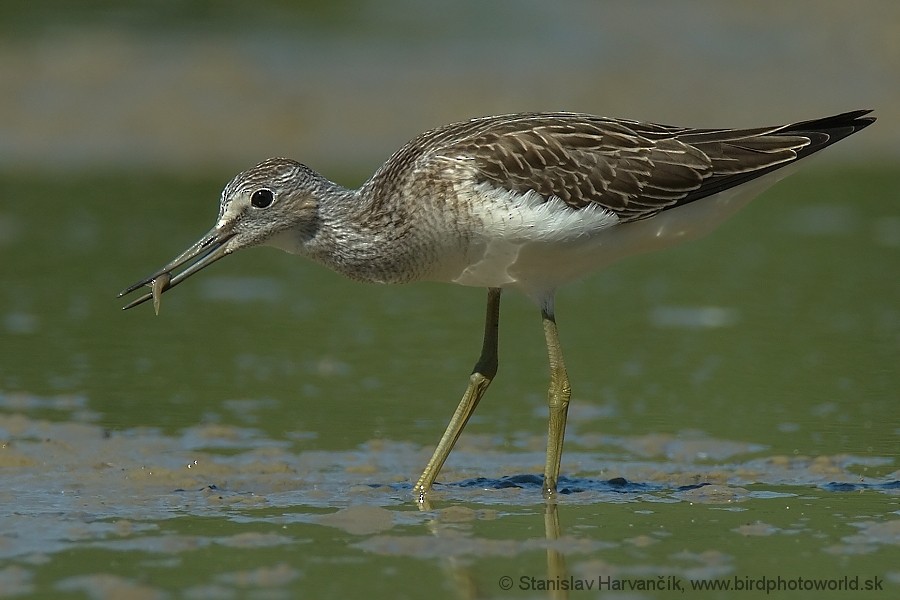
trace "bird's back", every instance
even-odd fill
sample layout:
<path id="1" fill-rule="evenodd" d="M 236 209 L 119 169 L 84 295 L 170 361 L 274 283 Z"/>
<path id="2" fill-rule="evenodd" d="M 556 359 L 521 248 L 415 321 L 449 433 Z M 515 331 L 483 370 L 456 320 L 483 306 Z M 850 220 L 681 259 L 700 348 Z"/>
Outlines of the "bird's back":
<path id="1" fill-rule="evenodd" d="M 535 191 L 547 200 L 555 196 L 576 210 L 594 203 L 616 213 L 623 221 L 647 217 L 667 208 L 683 205 L 753 179 L 820 150 L 871 124 L 875 118 L 864 116 L 871 111 L 863 110 L 788 125 L 742 129 L 704 129 L 679 127 L 574 113 L 523 113 L 486 117 L 455 123 L 424 132 L 400 148 L 371 179 L 375 185 L 386 189 L 412 185 L 410 181 L 455 179 L 468 174 L 474 183 L 484 183 L 519 193 Z"/>
<path id="2" fill-rule="evenodd" d="M 870 111 L 857 111 L 788 125 L 745 129 L 702 129 L 678 127 L 572 113 L 526 113 L 486 117 L 444 126 L 421 134 L 399 149 L 365 185 L 374 211 L 405 211 L 429 243 L 443 248 L 433 255 L 446 258 L 431 268 L 431 278 L 472 285 L 535 287 L 551 287 L 629 254 L 660 247 L 707 232 L 778 178 L 770 174 L 869 125 L 875 118 L 864 116 Z M 684 209 L 704 199 L 690 211 Z"/>

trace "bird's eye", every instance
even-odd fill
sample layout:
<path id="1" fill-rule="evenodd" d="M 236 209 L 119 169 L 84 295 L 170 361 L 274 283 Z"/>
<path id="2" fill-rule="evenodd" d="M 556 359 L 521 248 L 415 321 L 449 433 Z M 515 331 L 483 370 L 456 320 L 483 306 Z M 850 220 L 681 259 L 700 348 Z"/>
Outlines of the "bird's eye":
<path id="1" fill-rule="evenodd" d="M 255 191 L 251 196 L 251 205 L 256 208 L 267 208 L 274 202 L 274 194 L 271 189 L 263 188 Z"/>

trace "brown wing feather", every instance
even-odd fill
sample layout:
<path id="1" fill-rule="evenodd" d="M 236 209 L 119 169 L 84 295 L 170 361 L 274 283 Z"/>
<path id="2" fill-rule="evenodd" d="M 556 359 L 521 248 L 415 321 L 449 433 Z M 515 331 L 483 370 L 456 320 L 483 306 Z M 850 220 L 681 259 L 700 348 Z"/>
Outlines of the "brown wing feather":
<path id="1" fill-rule="evenodd" d="M 373 182 L 423 177 L 434 183 L 446 170 L 446 161 L 464 165 L 476 183 L 487 183 L 519 193 L 532 191 L 546 198 L 557 197 L 575 209 L 598 203 L 625 220 L 643 219 L 668 208 L 682 205 L 748 181 L 812 153 L 870 124 L 875 119 L 863 116 L 870 111 L 858 111 L 786 126 L 750 129 L 694 129 L 568 113 L 528 113 L 490 117 L 453 124 L 424 133 L 399 150 L 373 178 Z"/>
<path id="2" fill-rule="evenodd" d="M 543 124 L 537 119 L 526 129 L 492 129 L 458 148 L 474 158 L 476 167 L 484 180 L 517 192 L 532 190 L 545 197 L 556 196 L 574 208 L 581 208 L 591 203 L 598 203 L 613 211 L 623 213 L 632 209 L 638 199 L 661 206 L 674 202 L 687 192 L 700 186 L 706 173 L 711 167 L 710 160 L 699 151 L 672 138 L 653 141 L 615 122 L 599 124 L 580 122 Z"/>

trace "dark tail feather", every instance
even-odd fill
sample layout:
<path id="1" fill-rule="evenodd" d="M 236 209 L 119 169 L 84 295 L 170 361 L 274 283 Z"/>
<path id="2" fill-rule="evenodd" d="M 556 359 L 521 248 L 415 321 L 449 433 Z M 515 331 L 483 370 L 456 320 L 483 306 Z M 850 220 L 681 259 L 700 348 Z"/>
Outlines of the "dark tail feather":
<path id="1" fill-rule="evenodd" d="M 779 130 L 774 134 L 797 134 L 811 139 L 809 144 L 797 152 L 797 160 L 801 159 L 837 142 L 846 137 L 863 129 L 873 123 L 877 118 L 864 116 L 872 112 L 871 110 L 857 110 L 828 117 L 810 120 L 788 125 Z"/>
<path id="2" fill-rule="evenodd" d="M 875 117 L 864 117 L 872 110 L 858 110 L 828 117 L 800 122 L 773 129 L 761 134 L 762 137 L 796 136 L 808 139 L 809 143 L 795 150 L 796 156 L 792 159 L 759 169 L 752 169 L 742 173 L 714 176 L 706 180 L 701 186 L 670 207 L 680 206 L 725 190 L 757 178 L 784 167 L 817 152 L 866 127 L 875 121 Z"/>

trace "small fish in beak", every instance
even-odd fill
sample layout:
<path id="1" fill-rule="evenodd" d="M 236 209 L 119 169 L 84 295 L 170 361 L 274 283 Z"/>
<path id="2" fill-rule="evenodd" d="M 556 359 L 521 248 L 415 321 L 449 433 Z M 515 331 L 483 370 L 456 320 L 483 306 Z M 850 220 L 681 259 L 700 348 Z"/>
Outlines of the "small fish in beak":
<path id="1" fill-rule="evenodd" d="M 169 272 L 163 272 L 152 281 L 152 293 L 153 307 L 156 315 L 159 314 L 161 298 L 162 292 L 168 289 L 169 283 L 171 279 L 171 276 Z"/>
<path id="2" fill-rule="evenodd" d="M 129 309 L 152 299 L 154 309 L 158 315 L 160 304 L 160 300 L 162 293 L 174 287 L 192 275 L 232 252 L 225 243 L 235 235 L 231 232 L 216 227 L 175 259 L 150 276 L 137 282 L 120 292 L 117 296 L 122 297 L 143 287 L 150 287 L 150 292 L 145 293 L 122 308 Z M 173 276 L 173 271 L 187 265 L 182 271 Z"/>

